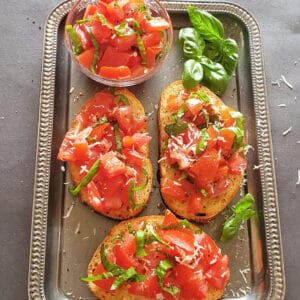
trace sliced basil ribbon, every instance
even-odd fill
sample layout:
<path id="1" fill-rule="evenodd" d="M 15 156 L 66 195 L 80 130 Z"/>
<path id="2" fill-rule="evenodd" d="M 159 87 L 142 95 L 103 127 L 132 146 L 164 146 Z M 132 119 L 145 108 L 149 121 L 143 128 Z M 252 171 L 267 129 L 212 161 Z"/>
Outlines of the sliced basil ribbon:
<path id="1" fill-rule="evenodd" d="M 68 33 L 69 36 L 72 42 L 73 46 L 73 52 L 75 55 L 79 55 L 83 50 L 82 44 L 81 43 L 72 25 L 66 25 L 65 28 Z"/>
<path id="2" fill-rule="evenodd" d="M 117 122 L 116 121 L 113 125 L 114 133 L 114 138 L 117 152 L 122 153 L 122 143 L 120 135 L 119 127 Z"/>
<path id="3" fill-rule="evenodd" d="M 147 254 L 145 250 L 144 249 L 145 244 L 146 232 L 142 230 L 138 230 L 135 235 L 136 245 L 136 254 L 139 256 L 146 256 Z"/>
<path id="4" fill-rule="evenodd" d="M 206 129 L 202 129 L 201 132 L 201 137 L 199 142 L 196 146 L 196 155 L 198 155 L 203 151 L 205 150 L 208 144 L 209 135 L 208 134 Z"/>
<path id="5" fill-rule="evenodd" d="M 96 19 L 99 19 L 102 25 L 107 25 L 107 21 L 104 15 L 99 13 L 97 13 L 85 19 L 81 19 L 76 21 L 77 24 L 82 24 L 87 23 Z"/>
<path id="6" fill-rule="evenodd" d="M 193 231 L 193 229 L 192 225 L 188 220 L 184 219 L 182 220 L 178 221 L 180 222 L 170 224 L 166 226 L 163 226 L 164 231 L 165 230 L 172 229 L 187 229 Z"/>
<path id="7" fill-rule="evenodd" d="M 180 291 L 180 290 L 177 286 L 173 285 L 169 286 L 165 286 L 163 281 L 167 271 L 173 267 L 174 265 L 171 261 L 167 260 L 162 260 L 158 265 L 156 268 L 155 272 L 161 289 L 171 294 L 171 295 L 175 295 L 179 293 Z"/>
<path id="8" fill-rule="evenodd" d="M 165 126 L 165 132 L 170 136 L 176 136 L 181 133 L 185 131 L 188 127 L 188 123 L 184 122 L 177 122 L 175 123 L 169 124 Z"/>
<path id="9" fill-rule="evenodd" d="M 114 96 L 118 98 L 118 100 L 124 104 L 125 105 L 129 105 L 129 103 L 130 105 L 129 100 L 125 95 L 121 94 L 115 94 Z"/>
<path id="10" fill-rule="evenodd" d="M 93 45 L 95 49 L 93 58 L 90 69 L 91 69 L 92 73 L 95 73 L 96 69 L 96 66 L 99 58 L 100 50 L 100 46 L 94 35 L 91 30 L 92 29 L 88 29 L 87 31 L 91 39 Z"/>
<path id="11" fill-rule="evenodd" d="M 69 189 L 69 193 L 70 192 L 72 196 L 77 196 L 81 189 L 89 183 L 97 173 L 99 168 L 100 162 L 100 158 L 96 160 L 88 172 L 84 177 L 80 183 L 74 188 L 73 189 Z"/>
<path id="12" fill-rule="evenodd" d="M 91 126 L 93 128 L 99 125 L 101 125 L 105 123 L 108 123 L 108 118 L 104 115 L 101 119 L 93 123 Z"/>
<path id="13" fill-rule="evenodd" d="M 141 57 L 142 61 L 141 62 L 142 65 L 145 65 L 146 63 L 146 52 L 145 45 L 144 47 L 143 41 L 140 34 L 137 32 L 136 31 L 137 40 L 137 44 Z"/>

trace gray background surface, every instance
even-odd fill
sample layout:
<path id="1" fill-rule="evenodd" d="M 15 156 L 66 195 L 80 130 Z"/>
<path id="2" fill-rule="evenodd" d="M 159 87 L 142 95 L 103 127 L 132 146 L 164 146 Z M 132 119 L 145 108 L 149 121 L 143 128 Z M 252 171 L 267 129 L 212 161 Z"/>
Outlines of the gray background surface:
<path id="1" fill-rule="evenodd" d="M 0 23 L 0 139 L 0 194 L 0 298 L 6 300 L 27 299 L 27 278 L 33 187 L 35 163 L 35 152 L 38 116 L 43 33 L 44 23 L 49 12 L 58 4 L 58 0 L 49 0 L 5 1 L 1 0 Z M 300 259 L 299 251 L 300 247 L 300 185 L 296 185 L 297 179 L 297 171 L 300 167 L 300 28 L 300 0 L 275 0 L 271 1 L 261 0 L 237 0 L 232 2 L 238 4 L 248 10 L 257 19 L 262 34 L 269 109 L 279 198 L 279 204 L 286 276 L 286 299 L 299 299 L 300 291 L 299 279 Z M 271 84 L 284 75 L 293 86 L 292 90 L 282 83 L 280 87 Z M 285 136 L 281 134 L 292 125 L 292 131 Z M 281 103 L 286 103 L 286 107 L 277 107 Z"/>

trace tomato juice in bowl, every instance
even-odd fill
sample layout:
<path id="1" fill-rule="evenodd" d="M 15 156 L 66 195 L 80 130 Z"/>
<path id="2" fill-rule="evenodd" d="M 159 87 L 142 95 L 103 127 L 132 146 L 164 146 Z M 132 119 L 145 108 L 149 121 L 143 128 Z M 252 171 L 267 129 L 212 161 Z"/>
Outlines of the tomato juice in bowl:
<path id="1" fill-rule="evenodd" d="M 166 57 L 172 44 L 173 34 L 171 21 L 167 12 L 158 0 L 82 0 L 77 1 L 67 16 L 65 30 L 65 42 L 73 61 L 77 64 L 82 72 L 95 81 L 108 85 L 121 87 L 134 85 L 142 82 L 150 78 L 159 69 Z"/>

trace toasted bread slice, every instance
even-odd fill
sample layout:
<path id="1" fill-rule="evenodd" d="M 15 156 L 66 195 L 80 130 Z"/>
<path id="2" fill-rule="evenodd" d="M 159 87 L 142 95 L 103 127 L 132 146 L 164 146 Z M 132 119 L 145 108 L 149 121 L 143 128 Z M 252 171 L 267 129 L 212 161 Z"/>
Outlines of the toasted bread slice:
<path id="1" fill-rule="evenodd" d="M 243 177 L 243 174 L 234 175 L 229 174 L 227 178 L 229 183 L 227 187 L 223 192 L 223 193 L 215 197 L 203 197 L 203 207 L 199 210 L 194 212 L 188 211 L 188 202 L 175 199 L 167 196 L 163 196 L 164 202 L 173 212 L 182 217 L 202 223 L 206 223 L 226 208 L 227 205 L 233 200 L 241 185 Z M 158 111 L 158 116 L 160 140 L 160 154 L 161 158 L 164 158 L 164 149 L 169 137 L 165 130 L 165 125 L 173 123 L 172 114 L 168 111 L 167 102 L 168 98 L 172 95 L 177 96 L 184 88 L 181 81 L 173 82 L 165 88 L 161 95 Z M 170 166 L 165 159 L 161 159 L 160 162 L 160 169 L 161 183 L 167 178 L 174 179 L 175 175 L 175 169 Z M 203 92 L 215 103 L 221 105 L 225 105 L 220 98 L 207 88 L 203 86 L 200 86 L 198 91 Z"/>
<path id="2" fill-rule="evenodd" d="M 121 222 L 113 227 L 103 241 L 98 247 L 95 252 L 88 266 L 87 273 L 88 277 L 93 276 L 97 266 L 101 263 L 100 250 L 103 243 L 105 249 L 106 255 L 113 251 L 113 247 L 115 244 L 115 236 L 124 236 L 128 231 L 128 224 L 130 223 L 132 228 L 138 227 L 138 224 L 145 223 L 152 225 L 154 227 L 161 226 L 163 222 L 164 216 L 156 215 L 150 215 L 152 216 L 147 216 L 135 218 L 129 221 L 125 221 Z M 105 291 L 92 282 L 88 283 L 89 288 L 93 294 L 97 296 L 99 299 L 114 300 L 124 299 L 129 300 L 149 300 L 149 298 L 144 296 L 134 295 L 129 293 L 126 284 L 124 284 L 114 291 Z M 221 298 L 224 292 L 224 289 L 218 289 L 209 284 L 208 290 L 206 295 L 205 300 L 216 300 Z M 230 277 L 230 272 L 228 268 L 227 269 L 225 283 L 225 287 Z M 192 224 L 191 225 L 195 231 L 199 231 L 198 227 Z M 180 299 L 175 297 L 174 299 Z M 163 297 L 158 299 L 164 299 Z"/>
<path id="3" fill-rule="evenodd" d="M 135 207 L 133 208 L 123 205 L 117 210 L 102 210 L 97 212 L 114 219 L 127 219 L 135 216 L 140 213 L 147 204 L 151 191 L 153 174 L 151 162 L 148 157 L 149 153 L 149 147 L 147 143 L 141 147 L 142 154 L 144 157 L 143 164 L 143 168 L 146 172 L 148 177 L 148 181 L 146 187 L 141 190 L 135 191 L 136 200 L 135 201 Z M 139 100 L 135 96 L 135 95 L 125 88 L 116 88 L 114 92 L 116 96 L 121 94 L 129 100 L 129 104 L 132 108 L 134 118 L 137 119 L 145 116 L 144 108 Z M 80 174 L 81 168 L 78 164 L 73 162 L 69 162 L 69 169 L 71 178 L 73 182 L 74 186 L 76 186 L 81 182 L 82 178 Z M 85 188 L 82 188 L 80 192 L 80 200 L 84 203 L 93 208 L 92 200 Z M 69 131 L 77 132 L 83 130 L 82 124 L 76 117 Z M 79 112 L 83 111 L 90 105 L 95 101 L 93 96 L 88 102 L 84 104 Z M 139 133 L 145 133 L 145 130 L 140 130 Z M 108 92 L 107 89 L 100 92 Z"/>

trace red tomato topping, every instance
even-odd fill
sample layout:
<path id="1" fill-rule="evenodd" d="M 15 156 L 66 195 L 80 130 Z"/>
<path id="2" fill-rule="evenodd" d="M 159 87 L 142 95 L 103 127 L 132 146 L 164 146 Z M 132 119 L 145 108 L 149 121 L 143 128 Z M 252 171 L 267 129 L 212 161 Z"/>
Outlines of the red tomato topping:
<path id="1" fill-rule="evenodd" d="M 122 160 L 117 157 L 115 152 L 108 152 L 101 157 L 101 162 L 100 167 L 101 171 L 107 178 L 111 178 L 117 176 L 126 172 L 126 167 L 124 162 L 122 162 Z"/>
<path id="2" fill-rule="evenodd" d="M 119 80 L 117 79 L 129 79 L 131 76 L 131 72 L 130 68 L 126 66 L 112 67 L 110 67 L 104 66 L 100 68 L 99 75 L 100 75 L 107 78 Z"/>
<path id="3" fill-rule="evenodd" d="M 229 169 L 229 173 L 234 174 L 240 174 L 246 170 L 247 166 L 247 162 L 245 158 L 241 157 L 241 156 L 237 150 L 229 159 L 227 162 Z"/>
<path id="4" fill-rule="evenodd" d="M 105 291 L 110 291 L 112 285 L 115 279 L 113 278 L 107 278 L 109 279 L 105 279 L 94 281 L 93 283 L 97 285 L 97 286 Z M 96 275 L 104 273 L 106 271 L 102 264 L 100 263 L 95 270 L 93 274 Z"/>

